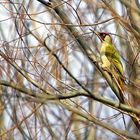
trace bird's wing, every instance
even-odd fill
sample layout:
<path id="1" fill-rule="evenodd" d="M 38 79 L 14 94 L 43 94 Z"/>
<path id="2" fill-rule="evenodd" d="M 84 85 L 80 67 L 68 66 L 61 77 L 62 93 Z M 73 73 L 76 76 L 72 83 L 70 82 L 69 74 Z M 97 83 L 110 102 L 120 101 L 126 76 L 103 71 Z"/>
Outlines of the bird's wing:
<path id="1" fill-rule="evenodd" d="M 117 51 L 114 46 L 110 44 L 106 44 L 104 51 L 104 55 L 107 57 L 111 64 L 111 66 L 112 64 L 114 68 L 115 66 L 115 70 L 116 68 L 118 72 L 122 75 L 123 75 L 123 67 L 121 62 L 120 57 Z"/>

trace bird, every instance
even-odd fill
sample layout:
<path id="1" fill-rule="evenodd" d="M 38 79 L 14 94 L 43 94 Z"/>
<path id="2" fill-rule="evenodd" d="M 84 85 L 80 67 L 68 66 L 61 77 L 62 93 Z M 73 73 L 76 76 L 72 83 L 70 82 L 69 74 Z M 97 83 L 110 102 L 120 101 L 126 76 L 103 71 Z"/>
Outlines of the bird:
<path id="1" fill-rule="evenodd" d="M 91 30 L 91 31 L 95 33 L 101 41 L 100 54 L 101 63 L 101 67 L 109 73 L 113 78 L 112 82 L 114 79 L 115 81 L 115 82 L 118 86 L 119 91 L 122 93 L 124 92 L 123 84 L 124 82 L 123 76 L 124 74 L 123 66 L 121 60 L 121 58 L 113 43 L 112 38 L 110 34 L 106 32 L 99 32 Z M 123 95 L 119 95 L 118 99 L 119 98 L 123 103 L 124 99 Z"/>
<path id="2" fill-rule="evenodd" d="M 115 69 L 115 71 L 121 75 L 123 75 L 124 74 L 123 67 L 120 57 L 120 56 L 115 47 L 115 46 L 112 41 L 112 38 L 109 33 L 103 32 L 99 33 L 98 34 L 99 39 L 100 37 L 101 42 L 100 55 L 102 63 L 102 67 L 104 68 L 108 68 Z"/>
<path id="3" fill-rule="evenodd" d="M 131 106 L 131 102 L 130 104 L 129 100 L 126 100 L 124 95 L 124 91 L 123 87 L 125 83 L 124 71 L 123 66 L 121 60 L 121 58 L 117 50 L 116 49 L 115 45 L 113 43 L 112 38 L 110 34 L 105 32 L 98 32 L 91 30 L 91 31 L 95 33 L 101 41 L 100 54 L 102 68 L 107 69 L 107 71 L 109 71 L 115 76 L 115 80 L 116 78 L 118 84 L 117 84 L 119 88 L 120 94 L 116 96 L 119 98 L 119 99 L 121 103 L 125 103 L 129 105 L 130 106 Z M 133 121 L 138 129 L 139 131 L 140 129 L 140 125 L 138 120 L 139 116 L 137 114 L 136 118 L 132 117 L 131 117 Z M 124 115 L 122 113 L 123 117 L 123 118 L 125 126 L 126 126 L 125 119 Z"/>

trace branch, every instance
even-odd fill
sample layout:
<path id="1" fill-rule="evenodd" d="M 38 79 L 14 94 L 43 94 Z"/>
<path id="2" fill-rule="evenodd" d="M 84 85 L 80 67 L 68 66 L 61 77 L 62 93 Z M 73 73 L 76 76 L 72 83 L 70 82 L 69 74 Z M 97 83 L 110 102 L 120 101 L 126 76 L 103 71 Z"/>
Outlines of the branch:
<path id="1" fill-rule="evenodd" d="M 36 92 L 33 90 L 28 89 L 24 87 L 19 86 L 16 82 L 16 84 L 12 82 L 8 82 L 3 80 L 0 80 L 0 85 L 7 86 L 5 87 L 10 87 L 29 96 L 34 98 L 35 99 L 34 101 L 41 103 L 46 103 L 44 102 L 51 100 L 49 101 L 58 100 L 63 100 L 72 98 L 82 96 L 88 97 L 100 102 L 101 102 L 110 107 L 112 107 L 117 110 L 122 110 L 123 112 L 124 113 L 128 115 L 131 113 L 133 113 L 139 115 L 140 115 L 140 110 L 136 108 L 120 103 L 116 102 L 118 101 L 111 100 L 101 96 L 97 95 L 92 96 L 87 93 L 83 91 L 76 91 L 68 93 L 69 94 L 63 93 L 59 95 L 53 95 L 55 94 L 48 92 L 50 91 L 45 91 L 50 93 L 50 95 Z"/>

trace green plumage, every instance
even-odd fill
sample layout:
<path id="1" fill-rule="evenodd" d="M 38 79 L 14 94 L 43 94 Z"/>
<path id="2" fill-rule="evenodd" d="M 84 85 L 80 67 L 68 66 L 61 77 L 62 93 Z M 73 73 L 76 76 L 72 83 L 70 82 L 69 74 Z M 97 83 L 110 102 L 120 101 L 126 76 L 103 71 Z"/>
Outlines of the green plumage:
<path id="1" fill-rule="evenodd" d="M 113 79 L 118 86 L 120 91 L 121 91 L 121 93 L 125 90 L 124 89 L 123 82 L 121 77 L 122 77 L 124 72 L 123 71 L 123 67 L 121 62 L 120 57 L 115 47 L 112 43 L 112 39 L 108 33 L 108 35 L 106 34 L 101 33 L 102 36 L 101 37 L 102 43 L 100 51 L 100 55 L 102 63 L 102 67 L 106 69 L 111 73 L 114 78 L 115 79 Z M 117 95 L 119 99 L 123 102 L 124 102 L 124 99 L 122 94 L 120 94 L 118 95 Z"/>
<path id="2" fill-rule="evenodd" d="M 100 51 L 101 59 L 102 63 L 102 67 L 109 68 L 111 69 L 109 70 L 113 71 L 111 72 L 116 71 L 118 74 L 123 75 L 123 69 L 122 64 L 120 60 L 120 57 L 117 51 L 112 43 L 112 40 L 110 36 L 108 35 L 106 35 L 106 36 L 102 42 L 101 48 Z"/>

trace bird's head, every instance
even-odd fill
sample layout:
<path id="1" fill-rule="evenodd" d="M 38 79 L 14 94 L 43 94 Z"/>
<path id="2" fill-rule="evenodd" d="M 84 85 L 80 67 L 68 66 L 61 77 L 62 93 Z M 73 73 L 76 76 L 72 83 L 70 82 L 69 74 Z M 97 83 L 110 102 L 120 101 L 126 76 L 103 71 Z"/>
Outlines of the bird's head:
<path id="1" fill-rule="evenodd" d="M 112 43 L 112 39 L 109 33 L 105 32 L 99 32 L 91 30 L 91 31 L 95 33 L 101 41 L 101 42 L 105 41 L 109 43 Z"/>
<path id="2" fill-rule="evenodd" d="M 109 43 L 112 43 L 112 39 L 109 33 L 104 32 L 100 32 L 96 34 L 98 35 L 97 36 L 100 38 L 101 42 L 105 41 Z"/>

